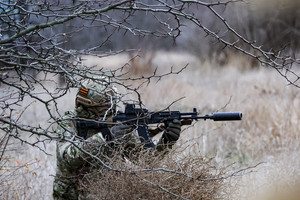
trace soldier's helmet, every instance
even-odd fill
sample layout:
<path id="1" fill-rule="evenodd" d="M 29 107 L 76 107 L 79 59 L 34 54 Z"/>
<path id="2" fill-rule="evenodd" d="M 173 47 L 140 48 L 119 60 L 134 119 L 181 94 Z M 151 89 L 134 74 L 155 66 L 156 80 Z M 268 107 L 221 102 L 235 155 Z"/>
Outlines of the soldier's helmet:
<path id="1" fill-rule="evenodd" d="M 76 108 L 81 107 L 90 111 L 92 111 L 98 115 L 99 116 L 103 116 L 108 114 L 110 115 L 116 112 L 117 96 L 117 89 L 111 84 L 109 79 L 106 77 L 99 77 L 101 78 L 93 79 L 95 78 L 88 79 L 82 82 L 82 84 L 77 93 L 75 102 L 76 106 Z"/>

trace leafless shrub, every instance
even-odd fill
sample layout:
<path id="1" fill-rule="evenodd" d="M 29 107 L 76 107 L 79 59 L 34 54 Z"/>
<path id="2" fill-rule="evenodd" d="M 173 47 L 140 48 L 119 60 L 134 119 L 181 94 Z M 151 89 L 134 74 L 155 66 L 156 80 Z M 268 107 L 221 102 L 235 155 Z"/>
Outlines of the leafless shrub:
<path id="1" fill-rule="evenodd" d="M 114 156 L 110 161 L 110 166 L 118 170 L 110 171 L 104 168 L 101 168 L 88 175 L 88 182 L 85 186 L 86 193 L 90 195 L 94 199 L 172 199 L 176 198 L 181 199 L 216 199 L 220 198 L 225 199 L 222 195 L 222 190 L 226 188 L 224 181 L 224 171 L 217 169 L 211 164 L 211 160 L 200 157 L 189 157 L 178 159 L 173 154 L 176 152 L 171 152 L 167 155 L 157 152 L 139 149 L 128 159 L 120 156 L 120 152 L 115 152 Z"/>

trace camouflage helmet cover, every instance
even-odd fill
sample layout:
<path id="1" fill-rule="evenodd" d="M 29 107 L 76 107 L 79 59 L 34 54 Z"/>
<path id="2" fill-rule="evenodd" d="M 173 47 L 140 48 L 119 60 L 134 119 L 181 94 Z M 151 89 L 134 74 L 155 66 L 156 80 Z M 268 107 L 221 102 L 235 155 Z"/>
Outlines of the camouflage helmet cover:
<path id="1" fill-rule="evenodd" d="M 77 94 L 75 104 L 76 102 L 76 107 L 82 105 L 87 108 L 96 107 L 111 108 L 116 106 L 117 96 L 117 91 L 115 87 L 110 84 L 110 80 L 106 77 L 101 77 L 96 79 L 92 78 L 86 80 L 82 82 L 82 86 L 79 90 Z"/>

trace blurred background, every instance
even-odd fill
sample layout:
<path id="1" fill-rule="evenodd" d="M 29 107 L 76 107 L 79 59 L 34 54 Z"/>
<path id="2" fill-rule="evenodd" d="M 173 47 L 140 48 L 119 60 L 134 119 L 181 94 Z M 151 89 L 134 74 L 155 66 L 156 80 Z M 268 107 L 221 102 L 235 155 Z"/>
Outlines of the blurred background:
<path id="1" fill-rule="evenodd" d="M 89 22 L 88 20 L 79 18 L 45 30 L 44 34 L 49 36 L 57 34 L 57 42 L 61 42 L 62 47 L 68 49 L 80 49 L 82 50 L 94 47 L 97 44 L 101 43 L 101 52 L 129 49 L 141 49 L 145 51 L 162 50 L 172 51 L 177 50 L 183 50 L 203 59 L 215 59 L 215 56 L 224 53 L 224 44 L 216 41 L 216 39 L 209 36 L 197 24 L 186 19 L 182 19 L 184 26 L 180 27 L 180 35 L 175 39 L 164 34 L 166 31 L 162 25 L 164 20 L 172 25 L 176 25 L 176 19 L 168 18 L 161 14 L 156 15 L 141 11 L 136 11 L 124 25 L 126 28 L 126 23 L 132 27 L 137 27 L 143 30 L 154 30 L 161 34 L 152 35 L 150 34 L 139 34 L 132 28 L 132 35 L 129 30 L 107 25 L 103 23 L 106 19 Z M 291 52 L 297 52 L 299 45 L 299 11 L 300 3 L 295 0 L 253 0 L 250 1 L 230 3 L 214 7 L 217 12 L 226 20 L 233 29 L 250 42 L 267 50 L 272 49 L 281 50 L 286 49 Z M 213 32 L 220 33 L 220 37 L 227 39 L 236 39 L 234 35 L 229 33 L 228 29 L 220 19 L 206 6 L 195 5 L 187 8 L 187 13 L 193 13 L 199 20 L 202 25 Z M 107 18 L 113 19 L 116 23 L 122 20 L 126 13 L 122 11 L 114 10 L 109 12 Z M 26 19 L 28 23 L 33 25 L 42 22 L 46 18 L 32 15 Z M 72 5 L 80 0 L 65 0 L 62 5 Z M 109 5 L 112 1 L 98 1 L 102 6 Z M 49 0 L 48 4 L 58 5 L 58 1 L 54 0 Z M 27 4 L 23 3 L 25 7 L 34 9 L 34 4 Z M 2 30 L 2 36 L 9 35 L 9 31 L 6 32 Z M 151 5 L 151 1 L 144 0 L 143 3 Z M 219 1 L 211 0 L 206 3 L 215 3 Z M 244 48 L 249 48 L 249 45 L 245 44 Z M 24 1 L 18 1 L 21 6 Z M 31 40 L 36 39 L 33 34 Z M 160 20 L 156 19 L 160 16 Z"/>

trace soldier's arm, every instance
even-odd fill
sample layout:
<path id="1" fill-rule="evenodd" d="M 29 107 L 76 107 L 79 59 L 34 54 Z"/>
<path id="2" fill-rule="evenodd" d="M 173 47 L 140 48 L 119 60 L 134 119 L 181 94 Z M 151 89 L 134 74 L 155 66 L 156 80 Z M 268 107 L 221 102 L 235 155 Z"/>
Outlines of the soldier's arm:
<path id="1" fill-rule="evenodd" d="M 65 164 L 67 166 L 70 168 L 76 168 L 81 167 L 84 163 L 88 161 L 88 156 L 85 152 L 91 153 L 91 154 L 95 155 L 102 152 L 101 149 L 102 149 L 103 141 L 101 134 L 95 134 L 95 135 L 87 139 L 86 141 L 82 140 L 74 140 L 70 142 L 65 141 L 63 142 L 58 142 L 57 147 L 57 152 L 58 156 Z"/>
<path id="2" fill-rule="evenodd" d="M 87 160 L 87 155 L 84 151 L 92 152 L 93 151 L 100 151 L 101 146 L 104 142 L 104 138 L 102 137 L 101 133 L 94 135 L 86 140 L 81 140 L 77 138 L 77 130 L 74 121 L 70 118 L 65 118 L 58 127 L 58 135 L 62 138 L 57 143 L 57 160 L 68 168 L 77 168 L 82 166 Z"/>

